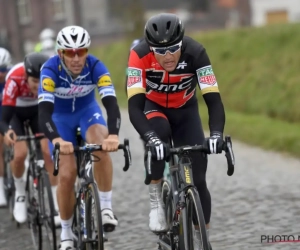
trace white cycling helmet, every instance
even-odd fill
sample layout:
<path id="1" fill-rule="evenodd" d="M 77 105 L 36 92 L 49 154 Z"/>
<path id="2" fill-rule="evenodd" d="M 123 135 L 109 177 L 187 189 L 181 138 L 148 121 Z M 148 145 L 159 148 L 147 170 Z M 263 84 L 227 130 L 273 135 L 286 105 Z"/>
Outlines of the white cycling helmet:
<path id="1" fill-rule="evenodd" d="M 4 48 L 0 48 L 0 66 L 10 66 L 12 61 L 11 56 L 9 52 L 9 51 Z"/>
<path id="2" fill-rule="evenodd" d="M 41 48 L 42 52 L 44 50 L 55 50 L 55 45 L 56 47 L 55 41 L 51 39 L 48 39 L 41 42 Z"/>
<path id="3" fill-rule="evenodd" d="M 60 31 L 57 36 L 56 44 L 56 48 L 57 50 L 62 49 L 71 49 L 88 48 L 90 47 L 91 41 L 90 37 L 87 31 L 83 28 L 79 26 L 67 26 Z"/>
<path id="4" fill-rule="evenodd" d="M 56 35 L 54 31 L 52 29 L 48 28 L 47 28 L 43 30 L 42 31 L 39 36 L 41 42 L 42 41 L 50 39 L 55 39 L 55 35 Z"/>

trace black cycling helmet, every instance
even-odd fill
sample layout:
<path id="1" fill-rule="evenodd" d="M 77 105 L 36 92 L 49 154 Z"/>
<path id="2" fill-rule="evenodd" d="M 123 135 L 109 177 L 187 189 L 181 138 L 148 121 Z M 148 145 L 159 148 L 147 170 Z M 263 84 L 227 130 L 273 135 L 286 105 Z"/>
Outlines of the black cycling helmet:
<path id="1" fill-rule="evenodd" d="M 146 24 L 144 33 L 146 41 L 149 46 L 156 47 L 164 47 L 171 46 L 175 44 L 180 42 L 183 38 L 184 34 L 184 26 L 182 22 L 178 16 L 174 14 L 165 13 L 161 13 L 152 17 L 148 20 Z"/>
<path id="2" fill-rule="evenodd" d="M 42 66 L 49 58 L 50 57 L 46 55 L 41 53 L 35 52 L 33 53 L 31 53 L 25 56 L 24 62 L 25 70 L 28 76 L 31 76 L 36 78 L 40 78 L 40 71 Z"/>

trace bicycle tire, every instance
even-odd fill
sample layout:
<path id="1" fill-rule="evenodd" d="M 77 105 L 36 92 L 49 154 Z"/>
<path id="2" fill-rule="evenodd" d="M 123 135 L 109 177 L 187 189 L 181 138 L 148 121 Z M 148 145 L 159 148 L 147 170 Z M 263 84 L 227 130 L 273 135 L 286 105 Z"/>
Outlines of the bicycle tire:
<path id="1" fill-rule="evenodd" d="M 162 200 L 164 204 L 165 208 L 165 214 L 167 223 L 169 228 L 172 226 L 173 214 L 175 210 L 175 208 L 172 197 L 171 189 L 171 185 L 169 181 L 168 180 L 164 180 L 162 184 Z"/>
<path id="2" fill-rule="evenodd" d="M 7 207 L 9 211 L 11 218 L 12 222 L 14 220 L 13 211 L 14 207 L 15 191 L 14 181 L 10 167 L 10 163 L 9 161 L 10 157 L 9 154 L 10 154 L 6 148 L 4 148 L 4 155 L 3 159 L 4 163 L 4 180 L 5 194 L 7 202 Z"/>
<path id="3" fill-rule="evenodd" d="M 206 232 L 206 225 L 202 208 L 199 195 L 198 192 L 195 187 L 191 187 L 186 190 L 186 199 L 187 221 L 188 219 L 187 224 L 188 225 L 187 230 L 189 231 L 184 233 L 185 237 L 187 237 L 188 249 L 194 249 L 193 236 L 192 229 L 194 224 L 199 225 L 199 228 L 201 240 L 201 244 L 203 244 L 199 247 L 204 250 L 210 250 Z"/>
<path id="4" fill-rule="evenodd" d="M 95 183 L 90 183 L 87 188 L 85 194 L 86 212 L 85 210 L 86 228 L 87 238 L 92 239 L 97 238 L 97 242 L 95 243 L 86 243 L 86 250 L 104 250 L 104 239 L 103 235 L 104 235 L 102 223 L 101 209 L 99 197 L 98 193 L 98 189 Z M 94 230 L 98 233 L 93 232 L 92 227 L 93 226 L 94 226 Z M 94 225 L 91 224 L 92 220 L 94 224 Z M 94 209 L 94 215 L 93 212 L 93 207 Z"/>
<path id="5" fill-rule="evenodd" d="M 28 200 L 27 205 L 27 209 L 28 213 L 27 218 L 29 229 L 30 227 L 32 241 L 35 249 L 38 250 L 42 250 L 42 227 L 39 220 L 39 213 L 37 205 L 38 202 L 35 196 L 35 192 L 34 181 L 32 173 L 32 168 L 29 166 L 27 173 L 26 182 L 26 195 Z"/>
<path id="6" fill-rule="evenodd" d="M 39 170 L 41 171 L 40 172 L 38 184 L 39 199 L 40 213 L 40 221 L 42 226 L 44 226 L 47 233 L 49 246 L 51 246 L 52 247 L 47 249 L 57 250 L 56 230 L 56 227 L 54 223 L 55 210 L 53 197 L 49 178 L 47 171 L 43 168 Z M 45 207 L 46 202 L 47 204 L 48 202 L 48 208 L 49 210 L 47 214 L 47 210 Z M 52 240 L 48 237 L 51 236 Z M 44 197 L 46 196 L 47 198 Z"/>

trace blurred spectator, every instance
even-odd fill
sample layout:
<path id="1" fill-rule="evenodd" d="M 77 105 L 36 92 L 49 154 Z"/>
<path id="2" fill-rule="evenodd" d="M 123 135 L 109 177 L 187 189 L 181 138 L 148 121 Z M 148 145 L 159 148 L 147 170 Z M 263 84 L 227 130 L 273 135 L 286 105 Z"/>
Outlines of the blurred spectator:
<path id="1" fill-rule="evenodd" d="M 43 42 L 48 40 L 52 40 L 54 41 L 56 35 L 54 30 L 53 32 L 53 30 L 49 28 L 44 28 L 46 29 L 43 29 L 39 36 L 40 41 L 35 45 L 34 51 L 37 52 L 41 52 L 42 50 L 42 44 Z"/>

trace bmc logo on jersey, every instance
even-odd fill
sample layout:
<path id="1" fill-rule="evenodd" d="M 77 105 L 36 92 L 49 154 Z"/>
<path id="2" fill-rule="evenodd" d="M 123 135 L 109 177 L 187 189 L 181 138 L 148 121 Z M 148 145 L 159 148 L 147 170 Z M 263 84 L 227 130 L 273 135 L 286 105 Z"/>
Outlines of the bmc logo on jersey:
<path id="1" fill-rule="evenodd" d="M 55 84 L 53 80 L 49 78 L 44 78 L 42 82 L 42 86 L 43 90 L 47 91 L 48 92 L 53 93 L 55 89 Z"/>
<path id="2" fill-rule="evenodd" d="M 160 92 L 166 92 L 171 93 L 180 92 L 184 90 L 189 88 L 191 84 L 193 79 L 191 79 L 187 81 L 179 84 L 166 84 L 162 83 L 158 84 L 152 82 L 148 80 L 147 81 L 147 85 L 151 88 L 149 89 L 154 90 Z"/>

